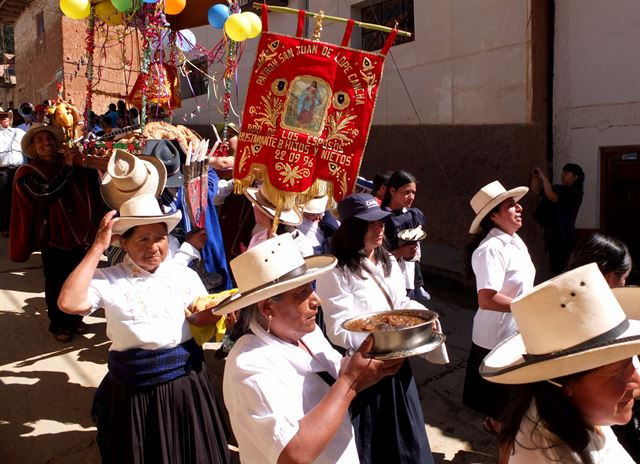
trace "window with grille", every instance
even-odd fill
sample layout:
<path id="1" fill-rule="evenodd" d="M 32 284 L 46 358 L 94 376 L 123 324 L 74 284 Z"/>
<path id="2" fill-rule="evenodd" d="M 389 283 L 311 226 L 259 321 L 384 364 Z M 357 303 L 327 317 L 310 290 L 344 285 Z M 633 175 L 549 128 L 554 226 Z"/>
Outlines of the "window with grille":
<path id="1" fill-rule="evenodd" d="M 205 75 L 208 74 L 208 65 L 206 57 L 202 57 L 185 64 L 184 70 L 188 76 L 180 75 L 180 92 L 182 100 L 195 97 L 208 93 L 209 78 Z"/>
<path id="2" fill-rule="evenodd" d="M 361 21 L 390 27 L 394 27 L 397 21 L 399 31 L 400 30 L 411 32 L 412 36 L 408 37 L 398 35 L 394 41 L 394 45 L 405 43 L 414 40 L 414 4 L 413 0 L 387 0 L 381 1 L 369 0 L 358 5 L 361 15 Z M 362 40 L 362 49 L 369 51 L 381 50 L 386 40 L 387 34 L 379 31 L 361 28 Z"/>

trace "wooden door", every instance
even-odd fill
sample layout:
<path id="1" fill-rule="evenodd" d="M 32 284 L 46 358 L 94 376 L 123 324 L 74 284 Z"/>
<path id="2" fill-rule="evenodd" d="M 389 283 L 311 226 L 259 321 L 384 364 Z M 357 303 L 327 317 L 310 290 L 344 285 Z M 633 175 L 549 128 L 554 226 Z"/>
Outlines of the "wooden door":
<path id="1" fill-rule="evenodd" d="M 626 243 L 630 250 L 634 264 L 632 272 L 627 282 L 628 285 L 640 285 L 640 146 L 601 147 L 601 179 L 600 202 L 601 212 L 600 216 L 601 228 L 604 233 L 618 238 Z"/>

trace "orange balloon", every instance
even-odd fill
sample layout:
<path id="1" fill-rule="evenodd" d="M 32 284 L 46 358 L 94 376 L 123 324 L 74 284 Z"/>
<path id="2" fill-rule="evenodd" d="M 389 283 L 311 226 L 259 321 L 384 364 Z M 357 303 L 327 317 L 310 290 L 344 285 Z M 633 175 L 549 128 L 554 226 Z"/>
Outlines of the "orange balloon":
<path id="1" fill-rule="evenodd" d="M 165 13 L 171 15 L 176 15 L 182 12 L 186 5 L 186 0 L 166 0 L 165 7 Z"/>

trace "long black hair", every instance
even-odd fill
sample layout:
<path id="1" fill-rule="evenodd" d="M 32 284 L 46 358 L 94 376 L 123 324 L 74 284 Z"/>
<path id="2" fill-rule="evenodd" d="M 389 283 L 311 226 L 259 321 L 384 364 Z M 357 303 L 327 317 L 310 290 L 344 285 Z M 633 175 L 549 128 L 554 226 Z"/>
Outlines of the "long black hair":
<path id="1" fill-rule="evenodd" d="M 396 190 L 401 187 L 407 184 L 412 183 L 416 183 L 416 178 L 410 173 L 406 171 L 402 170 L 398 170 L 393 173 L 390 177 L 386 185 L 386 191 L 383 199 L 381 205 L 382 208 L 389 206 L 391 199 L 392 194 L 390 190 L 393 188 Z"/>
<path id="2" fill-rule="evenodd" d="M 623 277 L 632 269 L 632 261 L 631 256 L 627 247 L 623 242 L 613 237 L 596 232 L 587 239 L 579 244 L 572 253 L 569 259 L 567 270 L 573 269 L 595 261 L 603 275 L 613 273 L 618 279 Z"/>
<path id="3" fill-rule="evenodd" d="M 587 449 L 595 433 L 594 427 L 586 422 L 581 412 L 569 399 L 563 390 L 569 384 L 578 380 L 593 370 L 589 370 L 556 379 L 552 383 L 544 381 L 514 387 L 512 396 L 502 418 L 502 425 L 498 437 L 499 446 L 505 447 L 513 445 L 521 426 L 522 421 L 533 401 L 535 401 L 539 417 L 532 430 L 534 434 L 538 427 L 543 427 L 561 439 L 558 443 L 537 442 L 533 437 L 529 437 L 533 443 L 545 448 L 552 453 L 554 448 L 564 445 L 579 455 L 583 464 L 594 464 Z"/>
<path id="4" fill-rule="evenodd" d="M 353 272 L 359 278 L 364 279 L 363 269 L 365 256 L 364 251 L 364 238 L 368 230 L 369 222 L 355 217 L 350 217 L 342 222 L 331 239 L 331 253 L 335 255 L 338 261 L 338 266 L 347 268 Z M 389 253 L 384 246 L 378 246 L 374 252 L 374 256 L 377 262 L 382 264 L 385 277 L 390 275 L 392 266 Z"/>

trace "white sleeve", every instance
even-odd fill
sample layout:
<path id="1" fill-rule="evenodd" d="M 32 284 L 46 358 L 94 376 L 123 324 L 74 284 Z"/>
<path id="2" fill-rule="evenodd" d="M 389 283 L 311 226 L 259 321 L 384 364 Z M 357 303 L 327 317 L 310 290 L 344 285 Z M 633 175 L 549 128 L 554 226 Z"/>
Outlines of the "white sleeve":
<path id="1" fill-rule="evenodd" d="M 393 309 L 406 308 L 409 301 L 411 301 L 407 295 L 405 277 L 396 259 L 391 255 L 391 272 L 389 276 L 385 278 L 386 286 L 392 300 L 394 307 Z"/>
<path id="2" fill-rule="evenodd" d="M 193 246 L 187 242 L 183 242 L 175 254 L 173 260 L 186 266 L 188 266 L 192 260 L 200 260 L 201 258 L 200 252 Z"/>
<path id="3" fill-rule="evenodd" d="M 187 267 L 192 260 L 201 258 L 200 253 L 197 249 L 187 242 L 180 243 L 178 239 L 170 234 L 168 235 L 169 245 L 167 260 L 168 258 L 177 263 Z"/>
<path id="4" fill-rule="evenodd" d="M 358 278 L 349 273 L 347 274 L 340 269 L 334 268 L 331 272 L 327 272 L 319 276 L 316 281 L 316 291 L 322 301 L 321 305 L 328 338 L 334 344 L 346 348 L 357 349 L 366 338 L 367 334 L 348 331 L 342 328 L 342 323 L 348 319 L 367 312 L 369 308 L 360 308 L 349 282 Z"/>
<path id="5" fill-rule="evenodd" d="M 226 197 L 230 195 L 233 190 L 233 179 L 230 180 L 220 179 L 218 181 L 218 189 L 216 194 L 214 198 L 214 206 L 222 206 Z"/>
<path id="6" fill-rule="evenodd" d="M 95 272 L 88 289 L 88 298 L 91 308 L 88 313 L 82 315 L 86 315 L 90 314 L 99 308 L 104 307 L 105 303 L 103 296 L 108 294 L 111 284 L 109 280 L 101 269 L 97 269 Z"/>
<path id="7" fill-rule="evenodd" d="M 269 458 L 269 462 L 277 462 L 282 451 L 299 430 L 299 421 L 291 417 L 292 403 L 287 395 L 282 393 L 287 391 L 289 387 L 277 374 L 278 370 L 276 366 L 266 366 L 262 367 L 243 365 L 242 354 L 225 366 L 223 381 L 223 396 L 225 404 L 230 414 L 234 431 L 239 438 L 249 439 L 246 434 L 250 431 L 250 438 L 255 448 L 259 449 Z"/>
<path id="8" fill-rule="evenodd" d="M 484 289 L 490 289 L 498 292 L 502 289 L 504 282 L 507 264 L 505 258 L 498 247 L 488 246 L 476 250 L 473 254 L 472 259 L 472 265 L 474 273 L 476 277 L 476 286 L 478 291 Z"/>

